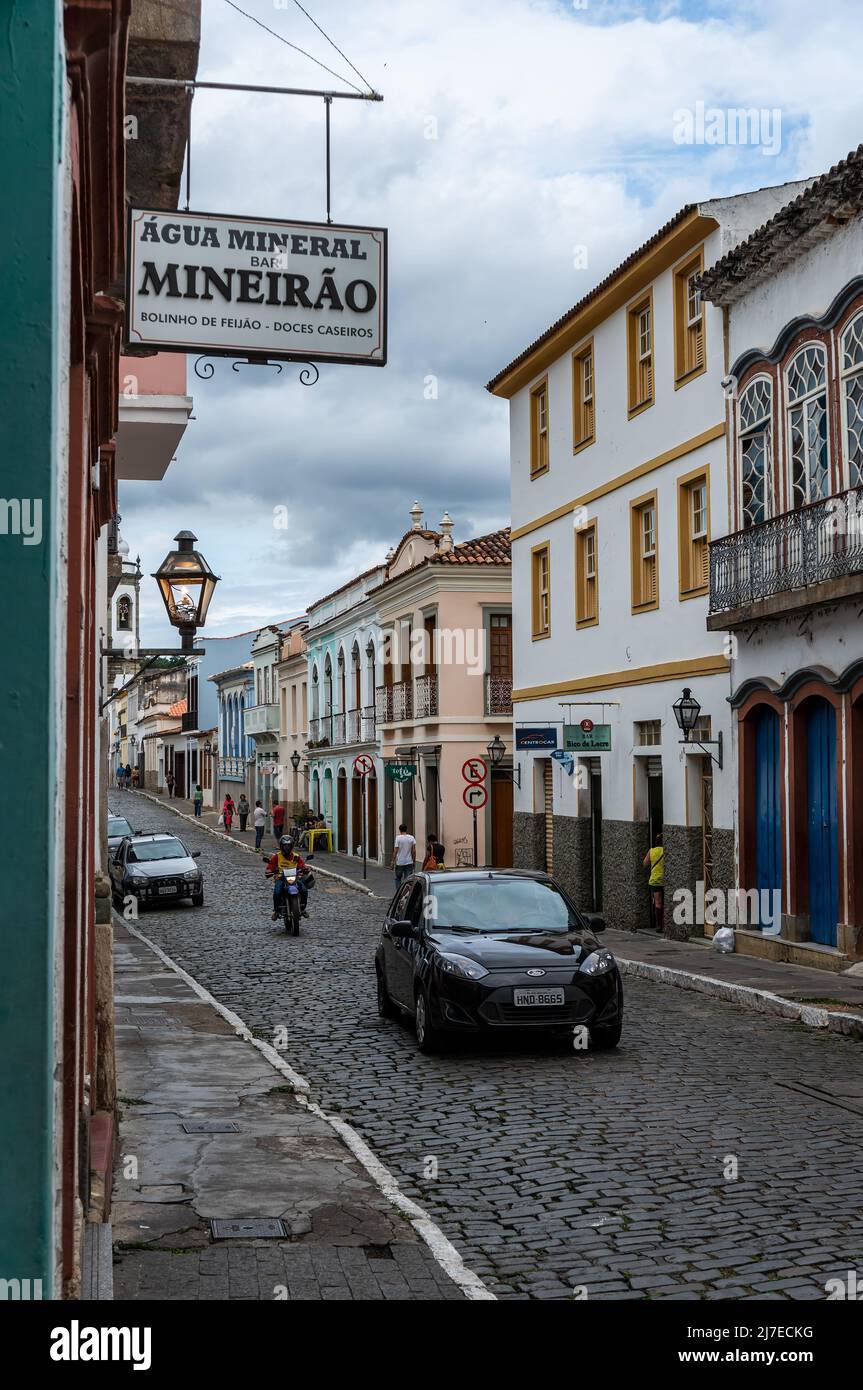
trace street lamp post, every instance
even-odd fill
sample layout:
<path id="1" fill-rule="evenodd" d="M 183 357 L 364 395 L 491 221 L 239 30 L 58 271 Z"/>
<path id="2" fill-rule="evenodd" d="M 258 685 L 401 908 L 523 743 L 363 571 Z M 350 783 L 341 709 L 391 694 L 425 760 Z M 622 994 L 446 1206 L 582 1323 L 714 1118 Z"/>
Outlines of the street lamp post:
<path id="1" fill-rule="evenodd" d="M 497 733 L 487 746 L 487 752 L 491 766 L 497 769 L 502 775 L 507 776 L 514 785 L 520 789 L 521 785 L 521 771 L 520 766 L 511 771 L 500 767 L 502 760 L 506 753 L 506 746 Z"/>
<path id="2" fill-rule="evenodd" d="M 697 725 L 701 709 L 699 702 L 694 697 L 690 688 L 685 686 L 681 696 L 672 706 L 676 721 L 683 735 L 681 742 L 685 744 L 693 744 L 707 754 L 721 771 L 723 764 L 723 748 L 722 731 L 720 730 L 715 740 L 690 739 L 690 736 Z M 717 756 L 709 752 L 709 746 L 716 746 Z"/>
<path id="3" fill-rule="evenodd" d="M 177 548 L 168 553 L 153 576 L 157 581 L 170 623 L 180 631 L 182 652 L 193 653 L 196 630 L 204 625 L 209 605 L 219 578 L 209 566 L 201 554 L 193 548 L 197 538 L 191 531 L 181 531 L 176 535 Z"/>

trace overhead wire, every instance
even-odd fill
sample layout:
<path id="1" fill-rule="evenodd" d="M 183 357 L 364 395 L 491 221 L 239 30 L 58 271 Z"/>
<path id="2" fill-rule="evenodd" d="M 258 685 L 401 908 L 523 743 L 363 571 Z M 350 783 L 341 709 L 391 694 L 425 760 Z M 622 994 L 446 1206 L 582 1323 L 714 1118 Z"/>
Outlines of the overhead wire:
<path id="1" fill-rule="evenodd" d="M 363 82 L 371 93 L 375 90 L 365 77 L 340 48 L 335 43 L 327 33 L 309 13 L 300 2 L 300 0 L 294 0 L 295 5 L 309 20 L 357 75 Z"/>
<path id="2" fill-rule="evenodd" d="M 355 91 L 361 93 L 361 89 L 356 86 L 352 81 L 329 67 L 321 61 L 268 26 L 256 16 L 243 10 L 234 0 L 225 0 L 226 3 L 237 12 L 263 29 L 269 34 L 310 60 L 320 67 L 329 74 L 338 80 L 344 82 Z M 336 45 L 331 41 L 322 29 L 321 31 L 335 49 Z M 362 74 L 358 73 L 364 83 L 369 86 Z M 349 65 L 357 71 L 349 59 L 345 58 Z M 317 29 L 321 27 L 316 24 Z M 307 16 L 310 20 L 312 16 Z M 342 53 L 341 57 L 346 57 Z M 314 19 L 310 22 L 315 23 Z M 336 51 L 341 52 L 337 48 Z"/>

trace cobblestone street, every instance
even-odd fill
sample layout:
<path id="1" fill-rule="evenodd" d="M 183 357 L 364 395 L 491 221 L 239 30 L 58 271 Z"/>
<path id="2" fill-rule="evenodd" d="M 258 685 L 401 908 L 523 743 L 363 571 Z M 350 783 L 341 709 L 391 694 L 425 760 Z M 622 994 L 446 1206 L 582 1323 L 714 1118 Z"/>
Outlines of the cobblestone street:
<path id="1" fill-rule="evenodd" d="M 286 1060 L 309 1080 L 314 1100 L 353 1124 L 409 1195 L 419 1201 L 498 1297 L 571 1298 L 582 1287 L 591 1299 L 825 1298 L 824 1281 L 859 1266 L 863 1232 L 863 1115 L 797 1088 L 840 1086 L 861 1071 L 860 1044 L 688 992 L 639 980 L 627 980 L 623 1041 L 616 1052 L 579 1053 L 539 1040 L 494 1041 L 430 1058 L 418 1054 L 409 1027 L 377 1018 L 372 957 L 385 904 L 319 875 L 300 939 L 287 938 L 270 919 L 271 898 L 260 859 L 132 793 L 111 793 L 111 805 L 137 828 L 171 830 L 200 853 L 205 879 L 205 907 L 160 908 L 142 913 L 137 928 L 264 1038 L 287 1028 Z M 737 1180 L 724 1176 L 737 1160 Z"/>

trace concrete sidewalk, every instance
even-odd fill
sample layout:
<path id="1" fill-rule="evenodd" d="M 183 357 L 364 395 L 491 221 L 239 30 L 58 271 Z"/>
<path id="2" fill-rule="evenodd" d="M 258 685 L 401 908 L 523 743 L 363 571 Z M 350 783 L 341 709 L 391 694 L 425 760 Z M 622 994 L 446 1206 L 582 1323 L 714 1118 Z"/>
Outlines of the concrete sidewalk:
<path id="1" fill-rule="evenodd" d="M 378 1184 L 389 1176 L 382 1168 L 375 1179 L 331 1122 L 304 1095 L 305 1084 L 275 1053 L 273 1062 L 239 1028 L 125 924 L 115 919 L 116 1044 L 120 1123 L 113 1191 L 114 1295 L 115 1300 L 432 1300 L 489 1296 L 442 1235 L 442 1264 L 418 1237 L 412 1221 L 425 1216 L 406 1199 L 388 1199 Z M 214 1239 L 209 1222 L 270 1218 L 284 1223 L 281 1237 Z M 187 1133 L 183 1125 L 205 1122 L 211 1132 Z"/>

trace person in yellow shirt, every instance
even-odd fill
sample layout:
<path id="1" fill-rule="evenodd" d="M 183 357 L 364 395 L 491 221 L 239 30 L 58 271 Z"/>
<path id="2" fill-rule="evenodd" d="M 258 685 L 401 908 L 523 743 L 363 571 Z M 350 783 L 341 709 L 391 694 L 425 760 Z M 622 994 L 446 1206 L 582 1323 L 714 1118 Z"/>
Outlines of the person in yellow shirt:
<path id="1" fill-rule="evenodd" d="M 648 888 L 650 893 L 653 912 L 653 921 L 656 931 L 660 934 L 664 933 L 663 909 L 664 895 L 664 850 L 662 844 L 662 836 L 660 832 L 656 837 L 656 844 L 649 849 L 643 860 L 643 867 L 649 868 Z"/>

